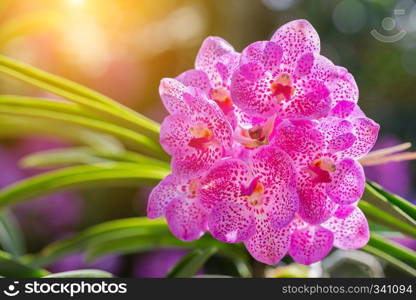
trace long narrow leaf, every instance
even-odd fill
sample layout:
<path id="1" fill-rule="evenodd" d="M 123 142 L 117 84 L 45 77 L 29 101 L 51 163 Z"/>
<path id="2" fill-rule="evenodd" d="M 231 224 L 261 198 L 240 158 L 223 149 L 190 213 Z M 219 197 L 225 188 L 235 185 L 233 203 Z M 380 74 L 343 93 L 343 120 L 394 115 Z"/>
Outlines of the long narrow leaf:
<path id="1" fill-rule="evenodd" d="M 146 184 L 158 182 L 168 174 L 169 170 L 151 165 L 142 164 L 116 163 L 105 163 L 107 164 L 80 166 L 72 167 L 42 174 L 23 180 L 0 191 L 0 208 L 25 200 L 70 188 L 90 188 L 96 186 L 137 186 L 141 184 Z"/>
<path id="2" fill-rule="evenodd" d="M 42 250 L 40 254 L 31 258 L 33 266 L 46 266 L 55 261 L 72 253 L 84 250 L 90 245 L 97 243 L 101 241 L 114 240 L 118 237 L 135 235 L 137 236 L 146 235 L 155 236 L 160 234 L 160 232 L 167 232 L 167 227 L 165 221 L 161 219 L 152 221 L 146 218 L 127 218 L 124 219 L 107 222 L 93 226 L 81 232 L 74 236 L 51 244 Z"/>
<path id="3" fill-rule="evenodd" d="M 377 234 L 372 233 L 368 245 L 374 248 L 376 248 L 389 254 L 402 261 L 407 263 L 416 268 L 416 252 L 404 247 L 400 246 L 400 245 L 388 240 Z"/>
<path id="4" fill-rule="evenodd" d="M 416 207 L 415 205 L 399 196 L 386 191 L 381 186 L 376 183 L 372 182 L 368 182 L 367 185 L 369 185 L 374 189 L 381 194 L 391 203 L 399 208 L 415 220 L 416 220 Z"/>
<path id="5" fill-rule="evenodd" d="M 25 250 L 23 235 L 17 222 L 13 215 L 7 210 L 2 210 L 4 211 L 0 211 L 0 243 L 5 251 L 11 254 L 16 258 L 17 258 L 24 254 Z"/>
<path id="6" fill-rule="evenodd" d="M 19 116 L 44 119 L 75 125 L 96 130 L 110 134 L 135 144 L 137 149 L 141 149 L 150 153 L 163 154 L 163 152 L 157 143 L 145 136 L 133 131 L 105 121 L 90 118 L 73 114 L 58 112 L 51 110 L 32 108 L 10 106 L 4 105 L 0 105 L 0 114 Z"/>
<path id="7" fill-rule="evenodd" d="M 416 227 L 416 221 L 399 207 L 389 201 L 384 195 L 380 193 L 370 185 L 366 184 L 363 199 L 370 204 L 377 208 L 382 210 L 401 222 L 413 227 Z"/>
<path id="8" fill-rule="evenodd" d="M 167 275 L 166 277 L 171 278 L 189 278 L 195 275 L 201 268 L 209 258 L 217 252 L 217 248 L 213 247 L 202 249 L 196 249 L 183 257 L 172 269 Z"/>
<path id="9" fill-rule="evenodd" d="M 95 114 L 79 105 L 71 103 L 65 102 L 60 102 L 53 100 L 45 98 L 27 97 L 23 96 L 11 95 L 0 95 L 0 105 L 8 107 L 18 107 L 39 109 L 43 109 L 48 111 L 59 112 L 81 116 L 87 117 L 93 119 L 101 119 L 99 115 Z"/>
<path id="10" fill-rule="evenodd" d="M 157 134 L 159 131 L 159 124 L 105 96 L 99 93 L 66 79 L 59 77 L 25 64 L 16 61 L 7 57 L 0 56 L 0 72 L 8 75 L 58 95 L 78 104 L 94 109 L 94 110 L 119 119 L 123 119 L 144 129 Z"/>
<path id="11" fill-rule="evenodd" d="M 81 270 L 75 270 L 57 273 L 51 274 L 42 277 L 45 278 L 110 278 L 115 277 L 110 273 L 105 271 L 92 269 L 85 269 Z"/>
<path id="12" fill-rule="evenodd" d="M 21 166 L 25 168 L 53 168 L 60 167 L 83 164 L 93 164 L 107 162 L 111 161 L 116 162 L 126 162 L 142 164 L 150 164 L 168 169 L 170 164 L 133 152 L 125 151 L 121 151 L 117 153 L 109 153 L 86 147 L 77 147 L 75 148 L 68 148 L 48 150 L 34 153 L 24 157 L 20 162 Z"/>
<path id="13" fill-rule="evenodd" d="M 402 271 L 413 277 L 416 277 L 416 269 L 413 268 L 409 266 L 405 263 L 391 255 L 381 250 L 369 245 L 367 245 L 362 248 L 361 249 L 369 253 L 379 257 L 393 265 L 397 269 Z"/>
<path id="14" fill-rule="evenodd" d="M 233 261 L 241 276 L 246 277 L 251 277 L 250 267 L 247 262 L 247 254 L 240 245 L 225 244 L 218 241 L 207 235 L 196 241 L 190 242 L 183 242 L 175 238 L 170 232 L 164 219 L 150 220 L 146 218 L 131 218 L 107 222 L 94 226 L 82 232 L 75 236 L 48 246 L 39 254 L 31 258 L 33 266 L 45 266 L 65 256 L 75 252 L 86 251 L 88 260 L 90 260 L 106 254 L 115 253 L 121 254 L 134 253 L 165 247 L 177 247 L 189 249 L 216 247 L 218 250 L 218 254 Z"/>
<path id="15" fill-rule="evenodd" d="M 30 267 L 17 260 L 13 258 L 6 252 L 0 251 L 0 276 L 6 277 L 19 278 L 35 278 L 42 277 L 48 275 L 48 271 L 31 267 Z"/>
<path id="16" fill-rule="evenodd" d="M 3 138 L 17 138 L 36 135 L 37 136 L 57 137 L 63 140 L 68 141 L 72 144 L 78 144 L 90 146 L 91 148 L 98 149 L 106 149 L 106 151 L 113 153 L 118 153 L 125 150 L 120 141 L 113 136 L 74 125 L 66 124 L 64 125 L 57 122 L 46 120 L 38 120 L 34 123 L 33 119 L 13 116 L 0 116 L 0 126 L 3 130 L 0 131 L 0 136 Z M 31 131 L 27 131 L 29 127 Z"/>
<path id="17" fill-rule="evenodd" d="M 359 208 L 363 211 L 367 218 L 375 223 L 383 225 L 391 229 L 401 232 L 406 235 L 416 238 L 416 227 L 415 227 L 396 218 L 389 213 L 384 210 L 373 205 L 369 203 L 364 200 L 360 200 L 359 205 L 358 203 Z"/>

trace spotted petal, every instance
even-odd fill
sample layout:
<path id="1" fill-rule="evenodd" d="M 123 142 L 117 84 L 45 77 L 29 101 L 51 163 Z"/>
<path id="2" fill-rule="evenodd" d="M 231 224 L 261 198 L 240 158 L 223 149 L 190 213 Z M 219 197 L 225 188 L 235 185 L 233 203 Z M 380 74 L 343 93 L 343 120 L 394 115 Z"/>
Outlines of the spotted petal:
<path id="1" fill-rule="evenodd" d="M 329 253 L 332 248 L 334 239 L 333 233 L 329 230 L 320 226 L 307 226 L 307 227 L 295 230 L 291 237 L 291 242 L 289 252 L 290 256 L 298 263 L 308 265 L 316 262 L 321 260 Z"/>
<path id="2" fill-rule="evenodd" d="M 343 152 L 339 153 L 338 152 L 346 150 L 350 148 L 356 141 L 356 137 L 353 131 L 353 126 L 351 122 L 347 120 L 338 118 L 333 118 L 329 117 L 324 120 L 320 122 L 318 128 L 325 137 L 326 143 L 326 152 L 333 154 L 337 153 L 338 157 L 343 157 Z"/>
<path id="3" fill-rule="evenodd" d="M 349 101 L 340 101 L 336 103 L 336 104 L 332 109 L 330 115 L 335 117 L 343 119 L 347 117 L 353 112 L 357 105 L 353 102 Z"/>
<path id="4" fill-rule="evenodd" d="M 356 118 L 351 121 L 353 125 L 354 131 L 354 135 L 357 137 L 353 145 L 348 149 L 343 152 L 343 156 L 357 159 L 362 157 L 368 153 L 373 147 L 377 139 L 380 126 L 372 120 L 368 118 L 364 117 L 359 117 L 361 118 Z"/>
<path id="5" fill-rule="evenodd" d="M 251 156 L 251 167 L 254 175 L 258 180 L 264 184 L 267 193 L 265 193 L 265 209 L 273 227 L 278 228 L 286 225 L 293 219 L 298 207 L 298 199 L 296 191 L 296 174 L 294 166 L 289 156 L 283 151 L 273 146 L 261 147 Z"/>
<path id="6" fill-rule="evenodd" d="M 200 238 L 207 229 L 207 214 L 203 207 L 199 203 L 196 199 L 185 197 L 177 197 L 168 204 L 166 208 L 166 218 L 170 229 L 177 238 L 186 241 L 192 241 Z"/>
<path id="7" fill-rule="evenodd" d="M 160 217 L 165 215 L 165 211 L 166 207 L 171 200 L 178 196 L 179 192 L 178 191 L 178 179 L 175 175 L 170 174 L 159 183 L 152 191 L 149 196 L 147 208 L 147 216 L 152 219 Z"/>
<path id="8" fill-rule="evenodd" d="M 236 105 L 242 110 L 257 117 L 267 118 L 276 112 L 279 107 L 279 102 L 272 99 L 271 84 L 272 78 L 271 74 L 265 73 L 265 68 L 259 63 L 253 61 L 239 66 L 234 73 L 231 79 L 231 85 L 230 87 L 231 97 Z"/>
<path id="9" fill-rule="evenodd" d="M 201 125 L 193 120 L 192 120 L 190 116 L 182 114 L 167 116 L 163 122 L 161 128 L 160 140 L 161 144 L 166 151 L 173 156 L 172 162 L 171 163 L 173 171 L 178 175 L 187 177 L 194 176 L 207 170 L 218 160 L 221 158 L 223 153 L 222 146 L 218 141 L 214 140 L 205 147 L 199 148 L 193 145 L 192 141 L 196 138 L 191 134 L 192 130 L 196 126 L 205 126 L 206 124 Z"/>
<path id="10" fill-rule="evenodd" d="M 217 64 L 222 56 L 234 52 L 234 49 L 228 42 L 221 38 L 217 37 L 209 37 L 204 40 L 196 57 L 195 66 L 196 69 L 204 71 L 208 76 L 211 82 L 215 86 L 222 82 L 222 79 L 219 73 L 218 74 Z"/>
<path id="11" fill-rule="evenodd" d="M 266 264 L 275 264 L 279 262 L 287 252 L 289 248 L 290 244 L 290 233 L 289 226 L 279 229 L 274 229 L 268 221 L 267 219 L 256 219 L 256 229 L 254 235 L 252 236 L 246 241 L 244 243 L 247 249 L 253 257 L 257 260 Z"/>
<path id="12" fill-rule="evenodd" d="M 201 181 L 199 194 L 201 203 L 208 209 L 211 209 L 220 203 L 225 202 L 230 204 L 233 203 L 238 206 L 244 206 L 246 205 L 243 199 L 240 195 L 241 186 L 246 184 L 252 178 L 252 174 L 247 165 L 243 161 L 236 159 L 226 159 L 217 163 Z"/>
<path id="13" fill-rule="evenodd" d="M 209 95 L 209 94 L 211 90 L 211 84 L 209 79 L 205 72 L 198 70 L 192 69 L 194 70 L 189 70 L 179 75 L 176 79 L 186 86 L 189 86 L 197 88 Z"/>
<path id="14" fill-rule="evenodd" d="M 175 79 L 169 78 L 165 78 L 161 80 L 159 88 L 159 93 L 164 105 L 168 112 L 172 114 L 177 113 L 183 113 L 187 114 L 190 113 L 189 107 L 184 100 L 183 95 L 190 91 L 184 84 L 179 81 Z"/>
<path id="15" fill-rule="evenodd" d="M 305 20 L 296 20 L 286 24 L 281 27 L 276 31 L 271 39 L 272 42 L 276 42 L 282 47 L 283 51 L 283 63 L 289 65 L 292 63 L 297 61 L 299 57 L 306 53 L 312 52 L 313 53 L 320 53 L 320 42 L 318 34 L 311 24 Z"/>
<path id="16" fill-rule="evenodd" d="M 235 243 L 244 241 L 253 235 L 255 228 L 255 219 L 253 214 L 243 205 L 237 205 L 234 203 L 230 203 L 223 201 L 212 210 L 208 219 L 208 226 L 211 233 L 215 238 L 223 242 L 230 243 Z"/>
<path id="17" fill-rule="evenodd" d="M 294 74 L 296 77 L 302 77 L 306 75 L 310 74 L 315 63 L 315 56 L 314 54 L 309 52 L 302 55 L 298 60 L 296 64 L 296 66 Z"/>
<path id="18" fill-rule="evenodd" d="M 329 113 L 331 106 L 330 90 L 321 82 L 314 79 L 307 82 L 309 87 L 310 88 L 305 88 L 295 87 L 295 95 L 293 96 L 293 100 L 289 102 L 286 106 L 283 111 L 282 116 L 287 118 L 302 119 L 302 118 L 309 119 L 318 119 L 325 116 Z"/>
<path id="19" fill-rule="evenodd" d="M 282 49 L 277 43 L 266 41 L 259 41 L 251 44 L 242 51 L 240 61 L 241 64 L 244 64 L 252 62 L 257 62 L 262 66 L 264 70 L 270 71 L 274 71 L 278 69 L 280 64 L 283 53 Z"/>
<path id="20" fill-rule="evenodd" d="M 302 184 L 300 184 L 298 189 L 299 195 L 300 206 L 299 210 L 299 214 L 302 218 L 302 219 L 311 224 L 320 224 L 325 221 L 329 219 L 333 214 L 336 209 L 336 205 L 327 195 L 325 187 L 325 184 L 320 183 L 318 184 L 314 184 L 309 180 L 304 180 Z"/>
<path id="21" fill-rule="evenodd" d="M 238 66 L 240 59 L 240 54 L 236 52 L 232 52 L 222 55 L 215 64 L 215 68 L 217 73 L 220 77 L 221 79 L 221 83 L 213 81 L 212 83 L 215 88 L 221 86 L 229 88 L 231 77 L 234 71 Z"/>
<path id="22" fill-rule="evenodd" d="M 294 93 L 291 101 L 288 102 L 283 111 L 283 116 L 290 118 L 308 118 L 317 119 L 326 116 L 329 112 L 332 106 L 331 87 L 335 76 L 336 78 L 336 68 L 330 60 L 323 56 L 311 53 L 305 53 L 300 58 L 294 71 L 291 71 L 294 79 Z"/>
<path id="23" fill-rule="evenodd" d="M 309 162 L 314 159 L 316 154 L 323 150 L 324 144 L 324 135 L 316 128 L 316 123 L 308 120 L 301 120 L 297 121 L 284 121 L 279 124 L 275 130 L 275 138 L 274 143 L 280 148 L 290 155 L 290 156 L 298 165 L 311 163 Z"/>
<path id="24" fill-rule="evenodd" d="M 365 182 L 365 177 L 363 169 L 361 165 L 354 160 L 350 159 L 345 159 L 336 164 L 336 171 L 331 174 L 331 182 L 327 184 L 326 189 L 328 196 L 335 202 L 342 205 L 351 204 L 359 200 L 363 194 Z"/>
<path id="25" fill-rule="evenodd" d="M 207 99 L 205 94 L 202 94 L 198 91 L 194 91 L 194 94 L 186 93 L 183 95 L 184 101 L 188 104 L 190 111 L 191 111 L 189 115 L 194 123 L 200 123 L 204 124 L 214 133 L 215 137 L 223 146 L 227 148 L 231 147 L 232 139 L 231 140 L 232 133 L 232 129 L 230 124 L 227 120 L 224 114 L 220 108 L 212 101 Z"/>
<path id="26" fill-rule="evenodd" d="M 357 85 L 353 76 L 349 73 L 347 69 L 338 66 L 336 67 L 337 73 L 336 79 L 330 84 L 331 90 L 331 97 L 334 103 L 338 103 L 340 101 L 350 101 L 354 103 L 358 102 L 359 95 L 359 91 Z"/>

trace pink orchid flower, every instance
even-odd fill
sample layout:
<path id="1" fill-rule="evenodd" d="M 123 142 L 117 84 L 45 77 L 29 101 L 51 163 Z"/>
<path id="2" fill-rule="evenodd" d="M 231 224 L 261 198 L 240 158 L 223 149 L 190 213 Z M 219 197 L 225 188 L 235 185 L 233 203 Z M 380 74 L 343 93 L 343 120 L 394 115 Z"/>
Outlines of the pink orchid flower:
<path id="1" fill-rule="evenodd" d="M 277 30 L 270 41 L 262 41 L 251 44 L 239 55 L 229 43 L 218 37 L 209 37 L 203 43 L 196 58 L 195 69 L 184 72 L 175 79 L 163 79 L 159 90 L 163 103 L 170 114 L 162 123 L 160 143 L 172 157 L 172 173 L 156 186 L 149 197 L 148 210 L 149 219 L 165 216 L 172 233 L 181 240 L 190 241 L 198 239 L 207 231 L 218 240 L 228 243 L 243 242 L 250 254 L 259 261 L 269 264 L 276 264 L 287 253 L 298 263 L 311 264 L 324 258 L 333 248 L 354 249 L 364 246 L 369 238 L 368 221 L 356 205 L 364 190 L 365 176 L 359 160 L 371 150 L 377 138 L 379 125 L 365 116 L 357 104 L 358 90 L 353 77 L 345 68 L 336 66 L 320 54 L 319 38 L 314 28 L 306 20 L 297 20 L 289 23 Z"/>
<path id="2" fill-rule="evenodd" d="M 330 219 L 320 225 L 311 225 L 303 221 L 299 218 L 292 223 L 293 229 L 291 236 L 290 248 L 287 253 L 298 263 L 308 265 L 322 260 L 331 250 L 334 246 L 338 248 L 348 250 L 360 248 L 367 244 L 370 235 L 367 221 L 364 215 L 359 208 L 353 205 L 345 205 L 338 208 Z"/>
<path id="3" fill-rule="evenodd" d="M 298 200 L 296 192 L 296 183 L 295 170 L 289 155 L 274 147 L 262 147 L 252 153 L 247 163 L 237 159 L 226 159 L 221 161 L 211 169 L 201 182 L 200 197 L 202 205 L 211 211 L 208 220 L 208 227 L 212 235 L 220 241 L 231 243 L 244 242 L 247 248 L 256 259 L 268 263 L 273 263 L 285 255 L 288 245 L 289 233 L 284 228 L 293 219 L 298 208 Z"/>
<path id="4" fill-rule="evenodd" d="M 253 126 L 253 123 L 261 123 L 265 121 L 263 118 L 254 117 L 243 112 L 232 102 L 230 91 L 231 77 L 238 66 L 240 59 L 240 53 L 236 52 L 232 46 L 226 41 L 219 37 L 208 37 L 203 42 L 195 60 L 195 68 L 184 72 L 175 78 L 186 86 L 196 88 L 205 94 L 207 98 L 215 102 L 222 110 L 233 128 L 239 125 L 245 128 Z"/>
<path id="5" fill-rule="evenodd" d="M 229 89 L 231 76 L 239 61 L 239 55 L 230 44 L 221 38 L 217 37 L 208 37 L 203 43 L 197 55 L 195 63 L 195 69 L 189 70 L 179 75 L 176 79 L 183 83 L 184 85 L 197 88 L 206 93 L 209 98 L 217 103 L 217 104 L 223 111 L 225 115 L 229 115 L 235 109 L 231 101 Z"/>
<path id="6" fill-rule="evenodd" d="M 147 209 L 147 217 L 154 219 L 165 215 L 171 231 L 177 238 L 186 241 L 190 241 L 198 239 L 207 231 L 207 210 L 203 207 L 199 201 L 199 196 L 197 191 L 200 178 L 186 179 L 171 174 L 159 183 L 152 191 L 149 197 Z"/>
<path id="7" fill-rule="evenodd" d="M 318 34 L 309 22 L 305 20 L 297 20 L 284 25 L 275 32 L 270 41 L 264 41 L 254 42 L 242 51 L 239 66 L 232 76 L 231 87 L 231 98 L 238 107 L 246 113 L 259 117 L 269 117 L 277 112 L 279 118 L 310 118 L 314 119 L 324 117 L 336 103 L 341 100 L 353 102 L 358 101 L 358 90 L 354 79 L 345 68 L 335 66 L 331 61 L 320 55 L 320 42 Z"/>
<path id="8" fill-rule="evenodd" d="M 312 224 L 319 224 L 330 218 L 339 205 L 348 205 L 357 202 L 361 197 L 364 189 L 365 177 L 363 169 L 357 160 L 369 152 L 377 138 L 379 125 L 364 116 L 362 112 L 352 113 L 343 119 L 333 116 L 320 121 L 304 120 L 285 120 L 280 123 L 275 130 L 275 138 L 273 142 L 279 147 L 288 153 L 294 162 L 297 170 L 297 186 L 300 202 L 299 215 L 306 221 Z"/>
<path id="9" fill-rule="evenodd" d="M 178 81 L 174 79 L 163 79 L 160 86 L 160 93 L 166 108 L 172 114 L 163 121 L 161 128 L 160 142 L 166 152 L 173 156 L 172 163 L 172 169 L 175 174 L 185 177 L 192 177 L 196 174 L 206 171 L 217 161 L 222 158 L 226 150 L 231 147 L 232 139 L 232 130 L 223 113 L 216 105 L 197 90 L 188 88 Z"/>

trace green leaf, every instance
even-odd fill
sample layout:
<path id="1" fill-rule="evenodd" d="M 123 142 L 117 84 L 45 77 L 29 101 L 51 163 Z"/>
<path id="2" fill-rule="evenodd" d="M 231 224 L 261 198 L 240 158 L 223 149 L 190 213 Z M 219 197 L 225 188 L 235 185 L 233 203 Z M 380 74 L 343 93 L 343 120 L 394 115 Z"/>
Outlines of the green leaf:
<path id="1" fill-rule="evenodd" d="M 88 261 L 107 254 L 114 253 L 122 254 L 133 253 L 166 247 L 178 247 L 187 249 L 216 247 L 218 250 L 218 254 L 233 261 L 240 275 L 244 277 L 251 277 L 250 267 L 248 263 L 248 257 L 242 245 L 222 243 L 207 235 L 198 240 L 191 242 L 184 242 L 179 240 L 172 235 L 169 230 L 164 219 L 150 220 L 144 217 L 130 218 L 107 222 L 93 226 L 75 236 L 52 244 L 43 249 L 40 254 L 31 257 L 32 266 L 45 266 L 65 256 L 75 252 L 86 251 Z"/>
<path id="2" fill-rule="evenodd" d="M 416 221 L 413 219 L 400 208 L 388 201 L 388 199 L 382 194 L 372 187 L 366 183 L 364 194 L 362 198 L 367 202 L 372 205 L 382 210 L 398 220 L 410 226 L 416 227 Z"/>
<path id="3" fill-rule="evenodd" d="M 382 195 L 393 205 L 394 205 L 400 209 L 415 220 L 416 220 L 416 206 L 407 200 L 399 196 L 386 191 L 381 186 L 374 182 L 367 182 L 367 184 L 375 190 Z"/>
<path id="4" fill-rule="evenodd" d="M 46 270 L 29 267 L 18 260 L 13 258 L 10 254 L 6 253 L 7 252 L 0 251 L 0 276 L 16 278 L 37 278 L 45 276 L 49 273 Z"/>
<path id="5" fill-rule="evenodd" d="M 12 254 L 16 258 L 17 258 L 24 254 L 25 250 L 23 235 L 21 231 L 17 221 L 11 213 L 11 212 L 4 210 L 0 212 L 0 244 L 2 245 L 3 249 Z"/>
<path id="6" fill-rule="evenodd" d="M 92 109 L 95 111 L 119 120 L 122 119 L 143 129 L 158 134 L 160 129 L 160 125 L 148 118 L 99 93 L 66 79 L 59 77 L 25 64 L 13 60 L 4 56 L 0 56 L 0 72 L 8 75 L 55 94 L 65 98 L 71 101 Z"/>
<path id="7" fill-rule="evenodd" d="M 166 277 L 171 278 L 189 278 L 195 275 L 201 268 L 209 258 L 217 252 L 217 248 L 213 247 L 202 249 L 196 249 L 183 257 L 172 269 L 167 275 Z"/>
<path id="8" fill-rule="evenodd" d="M 158 166 L 169 169 L 169 164 L 134 152 L 125 151 L 121 151 L 117 153 L 110 153 L 86 147 L 79 147 L 75 148 L 70 148 L 56 149 L 45 151 L 37 152 L 24 157 L 20 162 L 20 165 L 25 168 L 52 168 L 83 164 L 93 164 L 107 162 L 111 161 L 116 162 L 127 162 L 141 164 L 145 163 L 146 164 Z"/>
<path id="9" fill-rule="evenodd" d="M 119 126 L 107 121 L 98 119 L 96 116 L 87 113 L 75 106 L 70 104 L 54 102 L 42 99 L 25 98 L 23 102 L 21 97 L 17 97 L 7 96 L 0 99 L 0 114 L 15 116 L 19 116 L 44 119 L 83 127 L 99 131 L 113 135 L 136 145 L 136 148 L 149 153 L 163 155 L 164 153 L 159 144 L 155 142 L 151 139 L 143 135 L 129 129 Z"/>
<path id="10" fill-rule="evenodd" d="M 168 169 L 146 164 L 118 163 L 103 163 L 103 164 L 80 166 L 71 167 L 38 175 L 18 182 L 0 191 L 0 208 L 25 200 L 52 193 L 58 191 L 71 188 L 91 188 L 97 186 L 137 186 L 143 184 L 153 184 L 164 178 L 170 171 Z"/>
<path id="11" fill-rule="evenodd" d="M 361 201 L 359 202 L 359 206 L 367 216 L 367 218 L 377 224 L 383 225 L 391 229 L 396 230 L 411 236 L 416 237 L 416 221 L 399 207 L 390 201 L 382 194 L 369 184 L 366 184 L 364 194 Z"/>
<path id="12" fill-rule="evenodd" d="M 363 211 L 367 218 L 375 223 L 383 225 L 391 229 L 396 230 L 406 235 L 416 238 L 416 228 L 415 226 L 403 221 L 382 209 L 375 206 L 371 204 L 364 200 L 360 200 L 358 206 Z"/>
<path id="13" fill-rule="evenodd" d="M 73 125 L 57 123 L 57 122 L 39 119 L 34 123 L 32 119 L 13 116 L 0 116 L 0 126 L 2 129 L 0 133 L 1 138 L 18 138 L 28 136 L 38 136 L 57 137 L 75 144 L 87 145 L 95 149 L 107 149 L 105 151 L 117 153 L 124 150 L 123 145 L 115 137 L 95 131 Z"/>
<path id="14" fill-rule="evenodd" d="M 100 157 L 93 154 L 94 150 L 90 148 L 84 147 L 80 147 L 78 148 L 68 148 L 48 150 L 34 153 L 28 155 L 24 157 L 19 161 L 19 165 L 23 168 L 46 168 L 46 169 L 63 167 L 76 165 L 89 164 L 93 164 L 106 162 L 110 161 Z"/>
<path id="15" fill-rule="evenodd" d="M 43 276 L 43 278 L 110 278 L 115 277 L 110 273 L 105 271 L 93 269 L 84 269 L 82 270 L 74 270 L 70 271 L 51 274 L 47 275 L 48 276 Z"/>
<path id="16" fill-rule="evenodd" d="M 93 112 L 87 110 L 81 106 L 76 104 L 64 102 L 60 102 L 55 100 L 45 98 L 31 97 L 12 95 L 0 95 L 0 105 L 6 107 L 17 107 L 38 109 L 42 109 L 48 111 L 59 112 L 81 116 L 87 117 L 93 119 L 102 119 L 101 117 Z"/>
<path id="17" fill-rule="evenodd" d="M 90 227 L 74 236 L 51 244 L 45 248 L 37 255 L 31 258 L 33 266 L 45 266 L 61 258 L 73 253 L 85 250 L 87 247 L 103 240 L 113 240 L 118 237 L 129 236 L 136 234 L 136 236 L 155 236 L 159 234 L 159 232 L 164 232 L 168 231 L 165 221 L 161 219 L 155 220 L 151 220 L 144 218 L 129 218 L 112 221 L 107 222 Z"/>

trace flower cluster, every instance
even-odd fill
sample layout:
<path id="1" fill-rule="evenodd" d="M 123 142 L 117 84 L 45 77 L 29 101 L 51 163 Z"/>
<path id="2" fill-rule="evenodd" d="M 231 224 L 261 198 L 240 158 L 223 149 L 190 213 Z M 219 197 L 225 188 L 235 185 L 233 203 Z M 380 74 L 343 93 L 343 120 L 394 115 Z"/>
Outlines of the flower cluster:
<path id="1" fill-rule="evenodd" d="M 363 193 L 365 179 L 363 167 L 356 161 L 369 152 L 376 140 L 379 126 L 365 115 L 357 105 L 358 89 L 353 77 L 346 69 L 335 65 L 320 54 L 320 40 L 312 25 L 304 20 L 297 20 L 280 27 L 269 41 L 254 42 L 238 54 L 228 42 L 218 37 L 209 37 L 203 43 L 196 58 L 195 68 L 185 72 L 174 79 L 162 79 L 160 87 L 160 96 L 170 115 L 164 121 L 161 128 L 161 144 L 172 157 L 172 172 L 150 193 L 147 216 L 154 218 L 165 216 L 173 234 L 184 241 L 199 239 L 207 230 L 218 240 L 228 243 L 242 242 L 255 259 L 268 264 L 275 264 L 287 253 L 298 263 L 309 264 L 320 260 L 327 255 L 333 246 L 343 249 L 353 249 L 361 247 L 367 243 L 369 236 L 368 223 L 356 204 Z"/>

